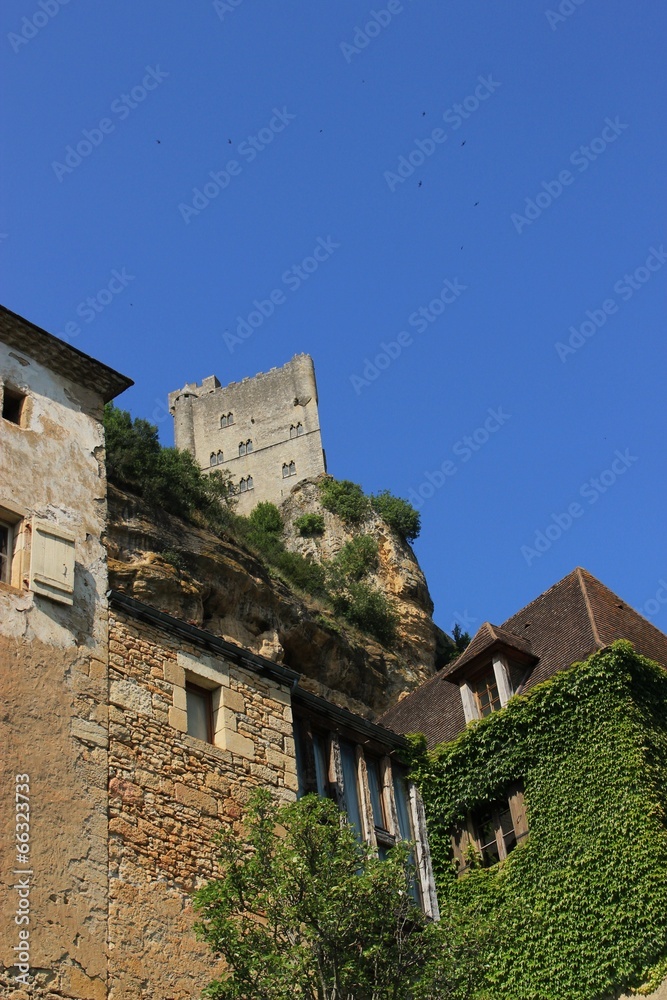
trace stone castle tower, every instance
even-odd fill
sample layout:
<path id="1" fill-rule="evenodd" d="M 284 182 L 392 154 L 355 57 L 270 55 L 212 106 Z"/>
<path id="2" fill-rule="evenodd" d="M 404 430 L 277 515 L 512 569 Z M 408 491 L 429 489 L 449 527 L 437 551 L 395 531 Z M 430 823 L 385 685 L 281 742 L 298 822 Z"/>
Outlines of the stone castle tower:
<path id="1" fill-rule="evenodd" d="M 201 384 L 186 384 L 184 388 L 169 394 L 169 408 L 174 418 L 175 447 L 189 450 L 204 471 L 214 471 L 219 468 L 229 470 L 237 492 L 239 513 L 247 515 L 260 501 L 280 502 L 298 481 L 326 472 L 326 462 L 321 439 L 316 381 L 313 360 L 309 355 L 300 354 L 281 367 L 223 386 L 214 375 L 204 379 Z"/>

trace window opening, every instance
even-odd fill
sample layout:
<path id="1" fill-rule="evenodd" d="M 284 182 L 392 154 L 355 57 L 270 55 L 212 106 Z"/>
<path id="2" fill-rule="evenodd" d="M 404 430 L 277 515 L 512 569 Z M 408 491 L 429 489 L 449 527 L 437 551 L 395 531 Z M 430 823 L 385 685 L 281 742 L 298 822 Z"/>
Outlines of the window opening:
<path id="1" fill-rule="evenodd" d="M 213 743 L 213 723 L 212 700 L 210 691 L 188 682 L 186 686 L 187 730 L 189 735 L 209 743 Z"/>
<path id="2" fill-rule="evenodd" d="M 471 686 L 480 717 L 485 717 L 496 711 L 500 710 L 501 706 L 499 693 L 495 676 L 492 667 L 475 681 L 471 682 Z"/>
<path id="3" fill-rule="evenodd" d="M 0 581 L 7 584 L 11 584 L 11 572 L 13 540 L 13 531 L 12 526 L 0 521 Z"/>
<path id="4" fill-rule="evenodd" d="M 25 394 L 4 386 L 2 416 L 8 421 L 20 426 L 22 425 L 22 421 L 25 397 Z"/>

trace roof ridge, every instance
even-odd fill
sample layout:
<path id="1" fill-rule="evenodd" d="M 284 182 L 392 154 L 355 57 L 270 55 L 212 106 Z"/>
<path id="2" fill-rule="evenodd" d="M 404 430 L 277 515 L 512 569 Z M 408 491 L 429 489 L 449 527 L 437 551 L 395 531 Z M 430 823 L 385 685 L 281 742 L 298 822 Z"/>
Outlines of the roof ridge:
<path id="1" fill-rule="evenodd" d="M 588 572 L 581 567 L 577 567 L 575 571 L 581 588 L 594 639 L 599 648 L 603 648 L 604 645 L 601 640 L 593 612 L 585 580 L 583 573 Z"/>

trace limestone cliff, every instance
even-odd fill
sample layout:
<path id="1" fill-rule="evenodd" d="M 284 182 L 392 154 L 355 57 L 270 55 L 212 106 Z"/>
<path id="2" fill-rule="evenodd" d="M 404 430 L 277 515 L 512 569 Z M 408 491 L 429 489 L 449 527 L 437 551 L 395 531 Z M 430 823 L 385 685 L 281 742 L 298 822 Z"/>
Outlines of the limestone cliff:
<path id="1" fill-rule="evenodd" d="M 354 531 L 372 534 L 378 541 L 379 565 L 370 580 L 394 600 L 399 614 L 396 645 L 390 650 L 335 617 L 325 605 L 308 595 L 297 594 L 242 545 L 163 513 L 156 515 L 141 499 L 110 486 L 107 539 L 110 586 L 158 609 L 202 627 L 299 672 L 306 688 L 367 717 L 377 715 L 433 674 L 439 657 L 449 641 L 431 620 L 432 604 L 426 582 L 412 551 L 375 513 Z M 333 557 L 352 535 L 340 519 L 319 507 L 319 491 L 313 480 L 299 483 L 282 505 L 286 547 L 321 561 Z M 325 517 L 325 533 L 317 539 L 302 538 L 294 527 L 294 519 L 303 513 L 316 511 Z"/>

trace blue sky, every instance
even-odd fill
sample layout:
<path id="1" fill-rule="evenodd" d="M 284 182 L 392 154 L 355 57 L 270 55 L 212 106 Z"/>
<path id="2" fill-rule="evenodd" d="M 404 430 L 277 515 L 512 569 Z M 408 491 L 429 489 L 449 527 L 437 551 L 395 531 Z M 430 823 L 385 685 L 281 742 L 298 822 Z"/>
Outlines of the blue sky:
<path id="1" fill-rule="evenodd" d="M 579 564 L 584 566 L 665 630 L 667 624 L 667 554 L 664 523 L 665 387 L 664 42 L 667 14 L 658 0 L 632 5 L 615 0 L 507 1 L 378 0 L 165 2 L 6 0 L 2 15 L 5 157 L 0 224 L 4 304 L 128 375 L 137 382 L 119 404 L 158 423 L 163 444 L 173 441 L 166 393 L 215 372 L 223 383 L 270 368 L 305 350 L 315 358 L 329 471 L 374 491 L 386 488 L 420 502 L 424 530 L 414 547 L 429 581 L 439 625 L 499 623 Z M 244 322 L 275 293 L 249 335 Z"/>

